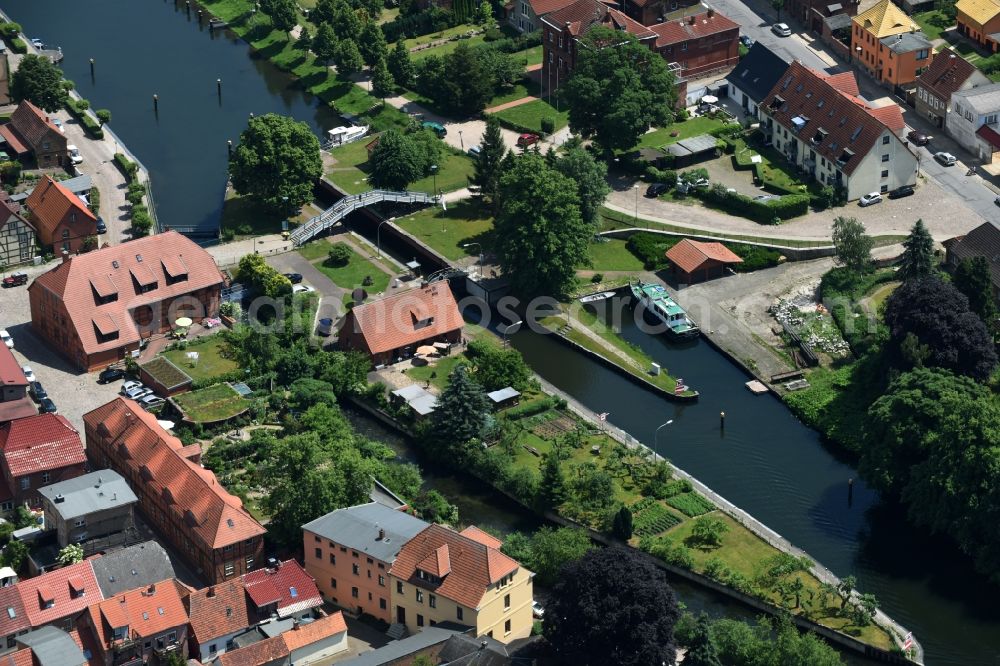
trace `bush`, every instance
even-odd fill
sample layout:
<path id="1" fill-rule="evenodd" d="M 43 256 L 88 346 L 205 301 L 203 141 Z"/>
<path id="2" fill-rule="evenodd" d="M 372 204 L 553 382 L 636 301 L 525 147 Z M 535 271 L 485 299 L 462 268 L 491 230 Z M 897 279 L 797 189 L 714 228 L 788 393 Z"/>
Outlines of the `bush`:
<path id="1" fill-rule="evenodd" d="M 17 54 L 27 54 L 27 46 L 25 42 L 19 38 L 14 38 L 10 40 L 10 45 L 11 51 Z"/>
<path id="2" fill-rule="evenodd" d="M 88 199 L 89 203 L 88 207 L 94 215 L 99 215 L 100 207 L 100 190 L 96 187 L 92 187 L 88 195 Z"/>
<path id="3" fill-rule="evenodd" d="M 9 161 L 7 162 L 0 163 L 0 180 L 5 183 L 13 185 L 19 182 L 22 168 L 21 164 L 16 161 Z"/>
<path id="4" fill-rule="evenodd" d="M 709 203 L 732 214 L 756 221 L 763 224 L 776 224 L 784 220 L 807 214 L 811 197 L 805 194 L 791 194 L 782 196 L 777 200 L 759 201 L 742 194 L 727 191 L 725 187 L 716 186 L 707 189 L 701 188 L 694 190 L 694 194 Z"/>
<path id="5" fill-rule="evenodd" d="M 98 121 L 92 116 L 85 111 L 89 108 L 88 100 L 76 100 L 72 98 L 68 98 L 66 102 L 66 108 L 84 127 L 85 131 L 93 138 L 98 139 L 103 139 L 104 133 Z"/>
<path id="6" fill-rule="evenodd" d="M 598 284 L 603 281 L 604 277 L 602 273 L 595 273 L 591 278 L 591 283 L 596 284 Z"/>
<path id="7" fill-rule="evenodd" d="M 660 182 L 665 184 L 669 187 L 674 187 L 677 182 L 677 172 L 673 170 L 662 170 L 654 166 L 650 166 L 646 168 L 645 174 L 648 180 L 655 182 Z"/>
<path id="8" fill-rule="evenodd" d="M 626 248 L 642 261 L 646 270 L 657 270 L 669 265 L 664 255 L 666 251 L 681 239 L 677 238 L 648 233 L 639 232 L 630 236 L 626 243 Z"/>
<path id="9" fill-rule="evenodd" d="M 353 255 L 352 251 L 345 243 L 335 243 L 328 252 L 328 257 L 325 263 L 329 266 L 339 267 L 348 265 Z"/>
<path id="10" fill-rule="evenodd" d="M 138 170 L 138 165 L 130 160 L 123 153 L 115 153 L 114 158 L 115 163 L 130 182 L 135 180 Z"/>
<path id="11" fill-rule="evenodd" d="M 64 79 L 61 83 L 61 87 L 68 92 L 75 88 L 75 84 L 72 80 Z"/>
<path id="12" fill-rule="evenodd" d="M 95 113 L 99 122 L 103 125 L 111 122 L 112 116 L 111 111 L 107 109 L 98 109 Z"/>
<path id="13" fill-rule="evenodd" d="M 22 28 L 18 23 L 10 22 L 0 23 L 0 36 L 7 40 L 10 40 L 18 37 Z"/>
<path id="14" fill-rule="evenodd" d="M 545 116 L 540 119 L 540 126 L 542 134 L 551 135 L 555 130 L 555 120 L 549 116 Z"/>

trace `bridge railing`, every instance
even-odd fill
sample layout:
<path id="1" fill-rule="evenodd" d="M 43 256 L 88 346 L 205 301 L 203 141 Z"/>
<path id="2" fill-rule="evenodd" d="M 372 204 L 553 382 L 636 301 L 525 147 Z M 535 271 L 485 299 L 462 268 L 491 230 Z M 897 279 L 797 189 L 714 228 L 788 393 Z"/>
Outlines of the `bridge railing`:
<path id="1" fill-rule="evenodd" d="M 338 223 L 345 217 L 358 209 L 386 201 L 401 203 L 421 203 L 428 204 L 437 202 L 439 198 L 433 195 L 421 192 L 378 190 L 371 190 L 363 193 L 344 197 L 322 213 L 312 218 L 292 232 L 290 238 L 295 245 L 299 246 Z"/>

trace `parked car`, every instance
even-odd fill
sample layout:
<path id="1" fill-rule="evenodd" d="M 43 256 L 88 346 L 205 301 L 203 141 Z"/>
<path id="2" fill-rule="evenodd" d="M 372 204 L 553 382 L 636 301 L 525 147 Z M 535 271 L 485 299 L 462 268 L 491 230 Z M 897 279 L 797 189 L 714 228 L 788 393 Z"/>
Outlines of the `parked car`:
<path id="1" fill-rule="evenodd" d="M 953 166 L 957 162 L 957 158 L 953 155 L 947 152 L 938 152 L 934 154 L 934 158 L 940 163 L 945 166 Z"/>
<path id="2" fill-rule="evenodd" d="M 106 384 L 119 379 L 124 379 L 125 375 L 125 371 L 120 368 L 108 367 L 99 374 L 98 379 L 98 384 Z"/>
<path id="3" fill-rule="evenodd" d="M 22 368 L 23 373 L 29 383 L 35 382 L 36 378 L 32 370 L 29 365 L 23 365 Z"/>
<path id="4" fill-rule="evenodd" d="M 131 389 L 125 393 L 125 397 L 137 401 L 153 393 L 151 389 L 140 385 L 140 386 Z"/>
<path id="5" fill-rule="evenodd" d="M 292 293 L 295 294 L 315 292 L 315 288 L 309 285 L 299 284 L 295 284 L 292 289 Z"/>
<path id="6" fill-rule="evenodd" d="M 30 41 L 34 47 L 40 50 L 44 50 L 45 46 L 44 42 L 38 38 L 31 38 Z"/>
<path id="7" fill-rule="evenodd" d="M 516 142 L 517 146 L 523 149 L 535 144 L 539 141 L 538 135 L 531 133 L 521 133 Z"/>
<path id="8" fill-rule="evenodd" d="M 669 187 L 665 183 L 661 183 L 657 182 L 659 183 L 654 183 L 648 186 L 645 195 L 647 197 L 653 198 L 658 196 L 668 191 Z"/>
<path id="9" fill-rule="evenodd" d="M 16 272 L 3 279 L 3 288 L 8 288 L 16 286 L 21 286 L 27 284 L 28 280 L 28 274 L 21 272 Z"/>
<path id="10" fill-rule="evenodd" d="M 771 26 L 772 32 L 778 36 L 783 37 L 789 37 L 792 33 L 790 28 L 787 24 L 783 23 L 778 23 Z"/>
<path id="11" fill-rule="evenodd" d="M 995 198 L 994 203 L 998 206 L 1000 206 L 1000 196 L 999 196 Z"/>
<path id="12" fill-rule="evenodd" d="M 41 383 L 36 381 L 31 384 L 29 388 L 29 392 L 30 394 L 36 402 L 41 402 L 43 399 L 48 397 L 47 393 Z"/>
<path id="13" fill-rule="evenodd" d="M 164 399 L 158 396 L 150 394 L 138 400 L 139 404 L 147 411 L 161 406 L 165 403 Z"/>
<path id="14" fill-rule="evenodd" d="M 102 218 L 103 217 L 98 216 L 96 223 L 96 229 L 98 234 L 103 234 L 107 232 L 107 228 L 105 223 Z"/>
<path id="15" fill-rule="evenodd" d="M 471 157 L 475 158 L 479 156 L 481 152 L 481 147 L 478 145 L 473 145 L 468 149 L 467 154 Z"/>
<path id="16" fill-rule="evenodd" d="M 284 275 L 293 285 L 301 283 L 303 279 L 302 275 L 298 273 L 286 273 L 282 275 Z"/>
<path id="17" fill-rule="evenodd" d="M 46 413 L 57 414 L 58 412 L 57 408 L 55 404 L 50 398 L 46 397 L 40 401 L 39 407 L 40 413 Z"/>
<path id="18" fill-rule="evenodd" d="M 739 39 L 741 45 L 748 49 L 751 48 L 754 43 L 753 39 L 747 35 L 741 35 Z"/>
<path id="19" fill-rule="evenodd" d="M 50 118 L 52 124 L 58 128 L 60 132 L 65 133 L 64 125 L 60 119 L 56 118 Z"/>
<path id="20" fill-rule="evenodd" d="M 897 188 L 889 192 L 888 198 L 893 199 L 903 198 L 914 194 L 915 190 L 914 186 L 909 185 L 905 185 Z"/>
<path id="21" fill-rule="evenodd" d="M 131 390 L 138 388 L 142 388 L 143 386 L 141 382 L 133 380 L 128 380 L 123 383 L 120 392 L 121 395 L 125 395 Z"/>
<path id="22" fill-rule="evenodd" d="M 863 207 L 883 202 L 882 195 L 878 192 L 872 192 L 862 196 L 859 200 L 859 205 Z"/>
<path id="23" fill-rule="evenodd" d="M 444 126 L 439 123 L 431 121 L 424 121 L 421 125 L 423 129 L 428 129 L 435 133 L 438 138 L 444 138 L 447 134 L 447 130 Z"/>
<path id="24" fill-rule="evenodd" d="M 332 334 L 333 326 L 333 318 L 320 318 L 318 324 L 317 333 L 322 336 L 328 336 Z"/>
<path id="25" fill-rule="evenodd" d="M 544 608 L 539 601 L 536 600 L 532 602 L 532 613 L 534 617 L 538 619 L 542 619 L 544 615 Z"/>
<path id="26" fill-rule="evenodd" d="M 907 134 L 907 138 L 914 144 L 918 146 L 924 146 L 928 144 L 931 138 L 931 137 L 923 133 L 916 130 L 912 130 Z"/>
<path id="27" fill-rule="evenodd" d="M 14 348 L 14 342 L 12 338 L 6 329 L 0 329 L 0 339 L 7 348 L 12 349 Z"/>
<path id="28" fill-rule="evenodd" d="M 70 160 L 73 165 L 79 164 L 83 162 L 83 158 L 77 146 L 70 144 L 67 147 L 67 151 L 69 155 Z"/>

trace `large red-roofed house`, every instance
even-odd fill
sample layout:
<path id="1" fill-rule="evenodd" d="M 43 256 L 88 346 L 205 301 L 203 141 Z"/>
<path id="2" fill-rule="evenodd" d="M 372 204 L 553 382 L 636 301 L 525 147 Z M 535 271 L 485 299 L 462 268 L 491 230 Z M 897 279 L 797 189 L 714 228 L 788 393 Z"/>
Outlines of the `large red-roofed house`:
<path id="1" fill-rule="evenodd" d="M 438 342 L 455 343 L 461 341 L 464 322 L 450 287 L 444 282 L 438 282 L 356 306 L 346 315 L 338 340 L 342 348 L 361 351 L 369 355 L 376 366 L 391 363 L 413 355 L 417 347 Z"/>
<path id="2" fill-rule="evenodd" d="M 38 577 L 20 581 L 15 587 L 31 629 L 52 625 L 68 631 L 73 628 L 76 619 L 82 615 L 90 604 L 99 602 L 104 598 L 89 560 L 48 572 Z"/>
<path id="3" fill-rule="evenodd" d="M 42 505 L 38 489 L 43 486 L 81 476 L 86 470 L 86 457 L 79 433 L 64 416 L 52 414 L 40 414 L 15 420 L 0 426 L 0 446 L 3 483 L 8 487 L 6 505 L 12 509 L 11 502 L 17 504 L 26 503 L 34 507 Z"/>
<path id="4" fill-rule="evenodd" d="M 111 468 L 127 479 L 138 497 L 145 516 L 174 547 L 198 575 L 211 584 L 239 577 L 259 565 L 263 552 L 263 536 L 266 530 L 247 512 L 239 498 L 227 492 L 213 473 L 186 457 L 180 440 L 164 430 L 153 415 L 140 408 L 135 402 L 120 397 L 84 415 L 87 451 L 95 466 Z"/>
<path id="5" fill-rule="evenodd" d="M 96 239 L 97 229 L 97 218 L 81 198 L 46 174 L 36 185 L 25 202 L 30 221 L 37 231 L 39 243 L 45 248 L 51 248 L 54 253 L 78 253 L 84 249 L 88 238 Z"/>
<path id="6" fill-rule="evenodd" d="M 124 358 L 127 353 L 138 348 L 141 339 L 169 329 L 173 321 L 183 316 L 199 321 L 203 318 L 217 316 L 224 279 L 211 255 L 181 234 L 171 231 L 73 257 L 66 257 L 61 264 L 35 279 L 29 288 L 33 330 L 84 372 L 100 369 Z"/>
<path id="7" fill-rule="evenodd" d="M 38 168 L 45 168 L 63 166 L 67 161 L 67 141 L 65 136 L 52 122 L 45 112 L 26 99 L 21 102 L 11 116 L 9 124 L 0 127 L 0 133 L 9 148 L 20 158 L 24 157 L 29 153 L 34 153 Z"/>

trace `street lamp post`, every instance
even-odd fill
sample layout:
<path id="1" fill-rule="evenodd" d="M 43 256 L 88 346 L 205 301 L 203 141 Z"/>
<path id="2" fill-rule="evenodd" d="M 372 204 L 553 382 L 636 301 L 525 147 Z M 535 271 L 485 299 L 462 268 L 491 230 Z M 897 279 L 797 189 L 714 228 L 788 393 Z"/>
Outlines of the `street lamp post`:
<path id="1" fill-rule="evenodd" d="M 430 168 L 433 178 L 433 189 L 434 195 L 438 195 L 438 192 L 436 184 L 436 176 L 438 169 L 438 165 L 432 164 Z"/>
<path id="2" fill-rule="evenodd" d="M 633 186 L 635 194 L 635 227 L 638 228 L 638 212 L 639 190 L 640 188 L 638 184 Z"/>
<path id="3" fill-rule="evenodd" d="M 481 244 L 476 242 L 472 242 L 470 243 L 466 243 L 461 246 L 464 248 L 468 248 L 472 246 L 476 246 L 479 247 L 479 275 L 482 279 L 483 275 L 484 256 Z"/>
<path id="4" fill-rule="evenodd" d="M 464 147 L 463 130 L 459 129 L 458 132 L 460 139 L 460 143 L 461 149 L 464 153 Z"/>
<path id="5" fill-rule="evenodd" d="M 658 437 L 659 431 L 663 428 L 672 424 L 674 419 L 670 419 L 664 423 L 659 426 L 654 432 L 654 461 L 658 455 Z"/>
<path id="6" fill-rule="evenodd" d="M 380 232 L 381 226 L 390 220 L 388 217 L 378 224 L 377 229 L 377 249 L 378 257 L 381 258 L 380 241 Z"/>
<path id="7" fill-rule="evenodd" d="M 503 347 L 506 348 L 508 343 L 508 335 L 511 329 L 519 326 L 523 324 L 523 320 L 517 320 L 519 321 L 513 322 L 505 327 L 503 333 Z"/>

